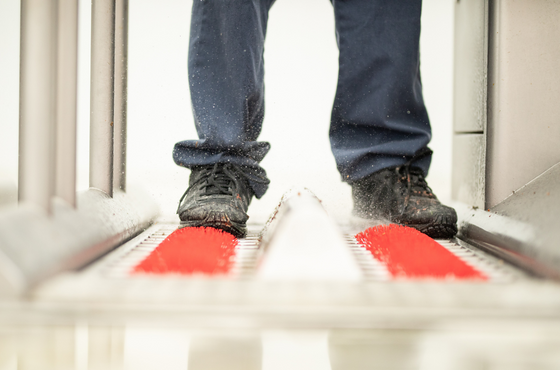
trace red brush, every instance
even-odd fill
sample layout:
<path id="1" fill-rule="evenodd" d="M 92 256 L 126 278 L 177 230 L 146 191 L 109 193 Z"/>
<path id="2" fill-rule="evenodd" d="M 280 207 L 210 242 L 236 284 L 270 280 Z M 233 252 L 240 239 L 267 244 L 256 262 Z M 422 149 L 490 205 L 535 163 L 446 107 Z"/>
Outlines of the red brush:
<path id="1" fill-rule="evenodd" d="M 133 269 L 133 273 L 167 274 L 171 273 L 187 275 L 200 273 L 208 275 L 227 274 L 233 265 L 233 259 L 238 241 L 233 235 L 213 228 L 201 228 L 186 228 L 178 229 L 170 235 L 145 259 Z"/>
<path id="2" fill-rule="evenodd" d="M 488 280 L 487 276 L 481 272 L 468 265 L 448 250 L 432 239 L 413 228 L 392 224 L 390 225 L 382 225 L 370 228 L 356 235 L 356 240 L 364 247 L 371 252 L 376 259 L 385 265 L 392 276 L 398 278 L 416 278 Z"/>

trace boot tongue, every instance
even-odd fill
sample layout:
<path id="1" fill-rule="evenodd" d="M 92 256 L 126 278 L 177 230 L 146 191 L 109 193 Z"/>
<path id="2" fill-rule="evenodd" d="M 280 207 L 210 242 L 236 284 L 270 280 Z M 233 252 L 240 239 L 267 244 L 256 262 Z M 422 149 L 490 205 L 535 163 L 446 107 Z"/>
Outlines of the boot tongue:
<path id="1" fill-rule="evenodd" d="M 434 196 L 431 190 L 427 184 L 424 177 L 423 171 L 417 168 L 410 168 L 409 170 L 411 185 L 411 191 L 415 193 L 423 193 L 429 196 Z"/>
<path id="2" fill-rule="evenodd" d="M 205 195 L 232 195 L 231 186 L 233 182 L 233 179 L 225 173 L 218 169 L 209 177 L 205 185 Z"/>

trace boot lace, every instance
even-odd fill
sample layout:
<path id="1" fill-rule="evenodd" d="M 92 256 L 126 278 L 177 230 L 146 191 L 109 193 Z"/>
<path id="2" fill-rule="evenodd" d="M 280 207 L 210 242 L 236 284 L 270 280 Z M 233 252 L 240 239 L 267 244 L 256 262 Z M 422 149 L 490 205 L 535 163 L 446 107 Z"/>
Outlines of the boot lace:
<path id="1" fill-rule="evenodd" d="M 248 171 L 242 171 L 239 167 L 232 164 L 223 164 L 217 163 L 212 166 L 203 167 L 197 184 L 193 184 L 192 186 L 197 186 L 204 196 L 215 195 L 228 195 L 232 196 L 234 191 L 240 187 L 240 181 L 247 180 L 261 184 L 267 184 L 268 180 L 262 178 L 250 172 L 250 168 Z M 179 201 L 179 207 L 190 189 L 190 186 L 182 196 Z"/>
<path id="2" fill-rule="evenodd" d="M 400 182 L 405 182 L 407 186 L 403 189 L 404 193 L 404 199 L 402 211 L 403 213 L 409 203 L 412 193 L 419 193 L 430 198 L 434 197 L 432 189 L 428 185 L 424 177 L 423 171 L 416 167 L 411 167 L 412 163 L 432 154 L 432 150 L 426 147 L 416 154 L 408 161 L 403 165 L 394 169 L 399 177 L 400 175 Z"/>

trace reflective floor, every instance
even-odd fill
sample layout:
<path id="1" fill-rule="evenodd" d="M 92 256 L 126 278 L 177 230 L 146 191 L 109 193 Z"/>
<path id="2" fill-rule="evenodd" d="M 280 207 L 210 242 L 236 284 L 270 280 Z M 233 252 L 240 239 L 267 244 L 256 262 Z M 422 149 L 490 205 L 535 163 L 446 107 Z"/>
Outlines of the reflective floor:
<path id="1" fill-rule="evenodd" d="M 392 369 L 558 369 L 560 365 L 560 322 L 549 322 L 468 321 L 459 323 L 449 323 L 427 330 L 389 328 L 381 329 L 293 330 L 231 331 L 191 331 L 181 328 L 134 325 L 120 326 L 89 326 L 86 322 L 71 326 L 29 327 L 3 327 L 0 331 L 0 369 L 73 369 L 80 370 L 111 369 L 222 370 L 244 370 L 261 369 L 265 370 Z"/>

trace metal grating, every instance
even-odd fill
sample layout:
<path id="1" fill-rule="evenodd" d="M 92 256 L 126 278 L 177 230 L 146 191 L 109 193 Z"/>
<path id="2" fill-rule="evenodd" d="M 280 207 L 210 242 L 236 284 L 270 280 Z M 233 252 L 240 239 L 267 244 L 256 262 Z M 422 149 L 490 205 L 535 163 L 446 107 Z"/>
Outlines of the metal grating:
<path id="1" fill-rule="evenodd" d="M 177 224 L 159 224 L 153 226 L 136 238 L 130 241 L 105 257 L 98 266 L 102 275 L 111 278 L 130 278 L 135 276 L 131 274 L 132 269 L 145 258 L 168 236 L 177 229 Z M 489 277 L 489 282 L 498 283 L 512 282 L 519 274 L 517 270 L 499 260 L 460 241 L 455 240 L 435 240 L 441 245 L 469 265 L 479 270 Z M 239 240 L 236 251 L 234 266 L 228 275 L 218 277 L 230 279 L 244 279 L 251 278 L 255 273 L 261 251 L 259 247 L 259 241 L 262 225 L 249 225 L 249 231 L 247 237 Z M 366 281 L 388 282 L 393 279 L 384 264 L 375 259 L 370 252 L 359 244 L 352 233 L 346 228 L 345 239 L 347 245 L 353 253 Z"/>
<path id="2" fill-rule="evenodd" d="M 511 282 L 516 277 L 509 265 L 505 265 L 503 261 L 478 251 L 464 243 L 459 244 L 456 240 L 436 240 L 438 243 L 461 259 L 467 264 L 482 272 L 488 276 L 489 281 L 499 283 Z"/>
<path id="3" fill-rule="evenodd" d="M 505 265 L 502 261 L 482 253 L 462 243 L 462 245 L 455 240 L 434 240 L 463 261 L 468 265 L 484 273 L 488 278 L 489 282 L 503 283 L 512 281 L 515 276 L 510 266 Z M 392 279 L 391 275 L 383 264 L 374 258 L 370 252 L 358 243 L 353 234 L 346 234 L 346 239 L 350 248 L 353 252 L 359 265 L 364 273 L 366 280 L 381 281 L 387 281 Z"/>
<path id="4" fill-rule="evenodd" d="M 391 276 L 384 264 L 375 259 L 367 249 L 360 245 L 352 234 L 345 234 L 345 239 L 347 242 L 349 247 L 355 256 L 356 260 L 362 271 L 366 280 L 381 281 L 387 281 L 391 280 Z"/>

